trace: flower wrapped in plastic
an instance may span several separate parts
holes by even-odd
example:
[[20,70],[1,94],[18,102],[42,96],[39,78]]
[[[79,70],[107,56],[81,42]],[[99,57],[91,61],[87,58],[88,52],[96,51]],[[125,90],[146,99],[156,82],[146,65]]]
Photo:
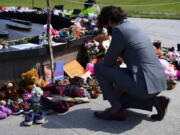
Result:
[[105,49],[101,46],[103,45],[100,45],[97,41],[93,40],[87,40],[85,43],[85,47],[87,54],[89,58],[90,59],[91,59],[103,56],[105,51]]

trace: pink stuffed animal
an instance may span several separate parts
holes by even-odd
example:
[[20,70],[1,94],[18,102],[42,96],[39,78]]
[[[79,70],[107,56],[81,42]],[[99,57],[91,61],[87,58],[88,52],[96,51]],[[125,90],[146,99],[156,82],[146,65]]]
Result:
[[169,62],[164,59],[159,59],[164,69],[165,75],[167,80],[177,80],[177,73],[179,73],[178,70],[175,70],[174,65],[170,64]]

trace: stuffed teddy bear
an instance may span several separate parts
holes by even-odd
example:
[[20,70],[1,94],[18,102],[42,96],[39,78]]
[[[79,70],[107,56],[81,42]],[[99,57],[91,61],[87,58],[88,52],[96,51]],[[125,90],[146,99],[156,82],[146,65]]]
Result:
[[6,104],[6,100],[10,99],[11,100],[16,101],[20,96],[18,92],[18,88],[19,89],[17,84],[15,83],[17,82],[12,81],[9,81],[5,82],[1,88],[0,93],[1,104],[5,104],[4,105]]
[[107,34],[100,34],[94,37],[95,42],[96,41],[100,44],[99,47],[100,52],[106,53],[108,48],[109,48],[110,44],[111,37]]
[[46,85],[47,84],[46,81],[40,78],[36,69],[33,68],[29,70],[28,71],[21,74],[21,79],[20,86],[26,90],[30,92],[31,92],[34,87],[33,85],[35,84],[36,85],[39,87],[44,88]]

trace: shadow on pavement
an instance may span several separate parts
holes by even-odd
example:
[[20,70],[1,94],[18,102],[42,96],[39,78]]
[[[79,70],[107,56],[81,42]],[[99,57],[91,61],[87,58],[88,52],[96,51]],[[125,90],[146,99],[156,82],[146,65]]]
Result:
[[91,130],[97,132],[99,131],[111,133],[117,133],[119,134],[128,130],[132,129],[137,125],[141,123],[141,121],[146,120],[151,121],[149,117],[146,115],[131,111],[127,111],[128,117],[126,121],[115,121],[102,120],[97,118],[93,116],[93,112],[95,112],[89,108],[85,109],[81,109],[68,112],[65,114],[60,114],[52,115],[47,117],[48,123],[41,125],[45,128],[69,128],[69,129],[73,128],[73,130],[84,129]]

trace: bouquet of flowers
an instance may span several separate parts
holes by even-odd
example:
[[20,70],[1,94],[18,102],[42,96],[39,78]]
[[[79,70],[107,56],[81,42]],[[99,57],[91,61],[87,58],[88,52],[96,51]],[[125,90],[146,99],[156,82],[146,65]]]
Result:
[[105,49],[101,46],[103,45],[100,45],[97,41],[93,40],[87,40],[85,43],[85,47],[87,54],[90,60],[91,59],[96,58],[104,55]]

